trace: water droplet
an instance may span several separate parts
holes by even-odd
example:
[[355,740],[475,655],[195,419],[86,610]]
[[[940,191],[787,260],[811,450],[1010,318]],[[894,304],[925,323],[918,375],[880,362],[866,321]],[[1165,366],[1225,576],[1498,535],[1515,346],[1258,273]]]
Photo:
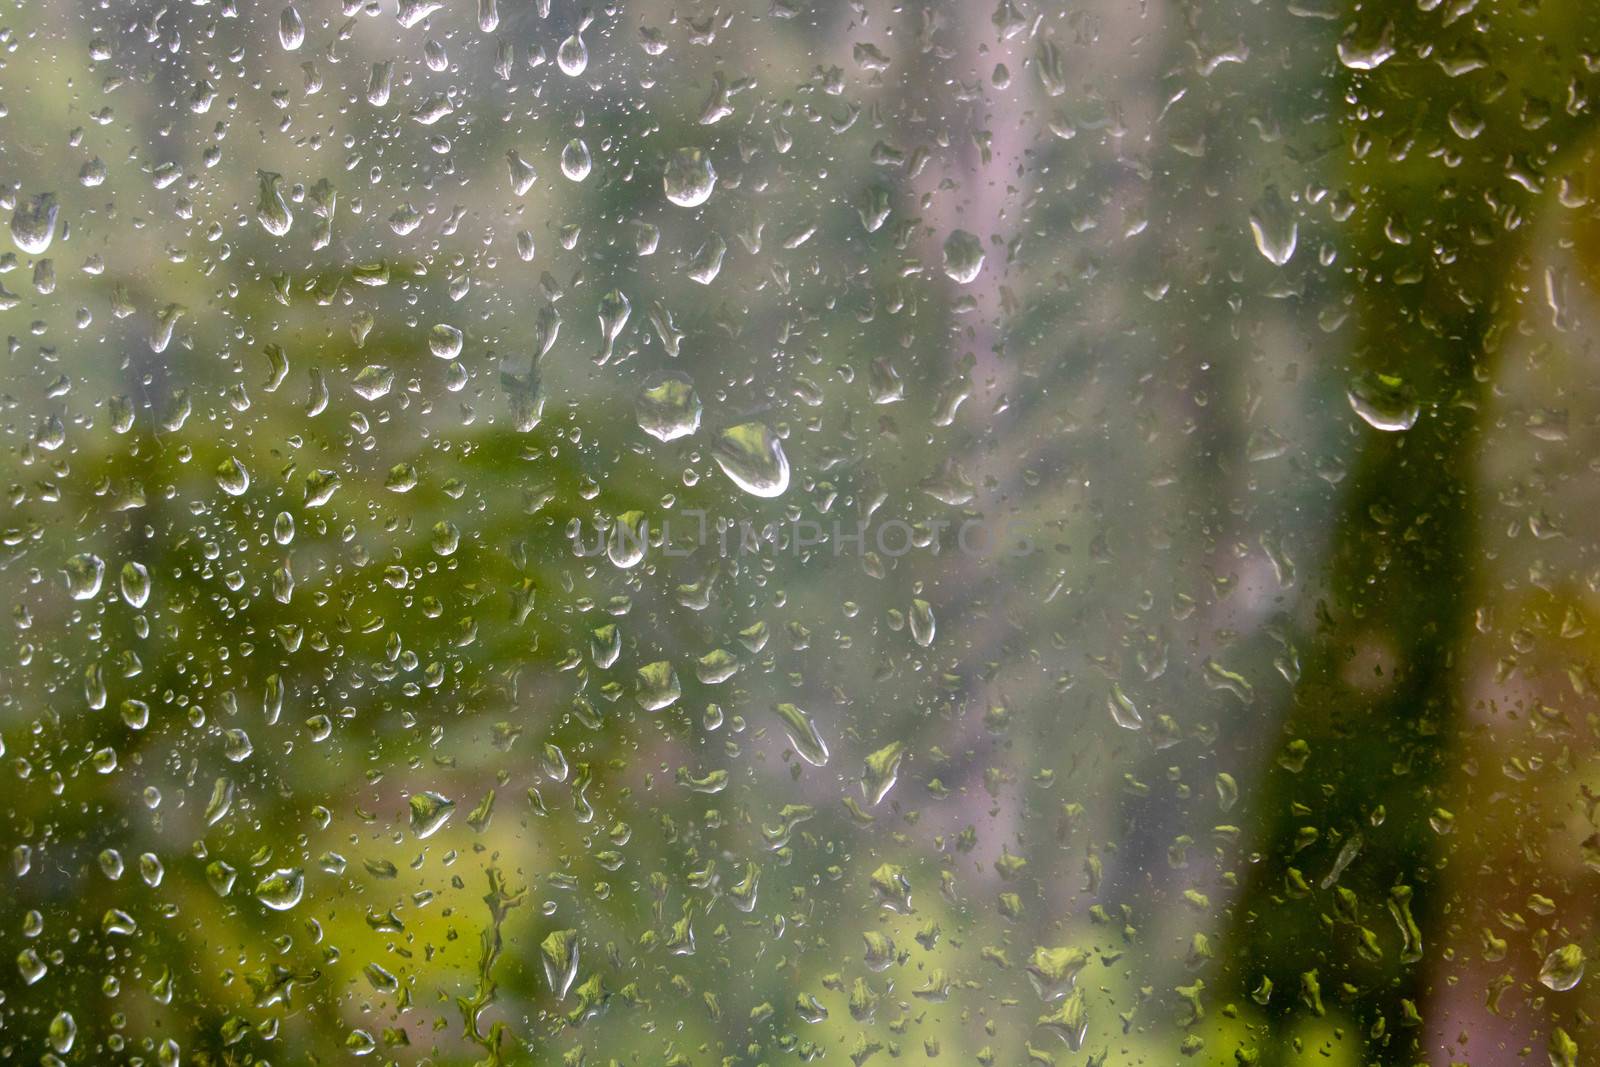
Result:
[[658,661],[640,667],[637,672],[636,697],[641,707],[648,711],[658,711],[670,706],[678,700],[681,694],[680,684],[670,662]]
[[866,757],[861,782],[863,792],[870,804],[875,805],[881,802],[897,782],[900,767],[904,754],[904,743],[895,740]]
[[52,1020],[48,1029],[48,1039],[51,1046],[57,1053],[64,1055],[70,1052],[74,1045],[77,1032],[77,1026],[74,1018],[70,1012],[61,1011]]
[[638,564],[644,558],[649,541],[648,527],[643,513],[636,510],[618,515],[612,525],[606,548],[607,556],[614,565],[622,569],[628,569]]
[[1349,30],[1337,43],[1337,54],[1341,63],[1348,69],[1365,71],[1376,69],[1396,54],[1393,22],[1387,22],[1375,33],[1369,29],[1364,31],[1359,25],[1352,26]]
[[552,931],[540,944],[540,955],[545,976],[550,989],[558,1000],[564,999],[576,978],[579,964],[579,946],[577,930]]
[[72,556],[66,563],[65,570],[68,590],[72,599],[81,601],[94,598],[100,590],[104,575],[105,565],[101,558],[91,553],[83,553]]
[[572,138],[563,148],[560,158],[560,165],[563,175],[573,182],[583,182],[591,172],[592,160],[588,146],[582,138]]
[[1086,1002],[1081,989],[1075,989],[1064,998],[1055,1012],[1041,1017],[1037,1025],[1054,1033],[1062,1039],[1073,1052],[1081,1049],[1087,1035],[1088,1023]]
[[389,395],[389,390],[394,387],[394,371],[374,363],[368,363],[349,385],[362,400],[380,400]]
[[418,475],[414,465],[407,463],[400,463],[391,468],[385,481],[385,488],[391,492],[403,494],[408,492],[418,484]]
[[607,669],[614,665],[621,652],[621,632],[615,624],[608,624],[592,630],[590,640],[590,652],[592,661],[599,669]]
[[517,150],[511,149],[506,154],[512,188],[515,194],[519,196],[526,194],[538,178],[532,166],[522,159]]
[[930,646],[935,636],[936,624],[932,607],[926,600],[914,598],[908,620],[913,638],[920,645],[924,647]]
[[249,472],[236,457],[230,456],[220,463],[215,473],[216,482],[221,489],[230,496],[238,497],[247,492],[251,483]]
[[281,11],[279,23],[279,37],[282,47],[287,51],[294,51],[300,48],[305,38],[305,24],[297,8],[292,3]]
[[1026,968],[1029,979],[1039,997],[1048,1003],[1064,998],[1073,989],[1077,975],[1089,962],[1089,955],[1081,949],[1069,947],[1046,948],[1041,946],[1035,949]]
[[758,497],[771,498],[782,495],[788,487],[790,479],[790,467],[780,440],[768,426],[758,422],[749,422],[724,429],[717,435],[713,450],[713,457],[725,475],[744,491]]
[[1249,225],[1256,246],[1261,255],[1276,266],[1285,266],[1294,254],[1297,244],[1297,222],[1276,186],[1268,186],[1249,214]]
[[309,508],[320,507],[328,502],[342,483],[338,472],[328,469],[319,469],[308,475],[305,484],[305,506]]
[[779,703],[775,709],[783,721],[786,734],[795,750],[808,764],[818,767],[825,766],[831,753],[809,714],[792,703]]
[[664,176],[665,193],[669,201],[679,206],[691,208],[704,204],[713,193],[716,182],[716,174],[709,156],[699,148],[683,147],[676,150],[666,164]]
[[35,949],[30,947],[21,951],[17,957],[17,962],[19,973],[25,985],[32,986],[43,978],[47,972],[47,968]]
[[601,336],[599,349],[595,357],[595,362],[600,365],[606,364],[612,357],[616,340],[626,325],[631,314],[631,304],[627,296],[619,290],[613,289],[603,295],[599,301],[598,316]]
[[1414,389],[1400,377],[1376,372],[1366,372],[1347,391],[1347,398],[1351,407],[1367,424],[1380,431],[1395,432],[1409,430],[1415,423],[1420,413],[1420,405]]
[[292,225],[293,217],[280,188],[281,174],[262,170],[258,171],[259,193],[256,216],[261,225],[273,236],[285,236]]
[[983,267],[985,256],[981,242],[976,236],[964,230],[955,229],[947,238],[943,246],[944,272],[951,279],[959,284],[968,284],[975,280]]
[[1570,943],[1551,952],[1546,958],[1539,974],[1539,981],[1549,989],[1559,992],[1571,990],[1582,980],[1586,963],[1583,951],[1577,944]]
[[59,209],[55,196],[49,193],[41,193],[26,202],[19,201],[13,211],[10,227],[12,238],[19,250],[29,255],[39,255],[46,251],[52,243]]
[[136,609],[142,608],[148,599],[151,588],[149,572],[143,564],[129,561],[123,565],[120,575],[120,588],[123,599],[130,606]]
[[462,351],[464,340],[462,331],[448,324],[441,323],[435,325],[430,329],[428,337],[428,347],[434,357],[443,360],[455,359]]
[[420,839],[428,838],[442,827],[452,814],[455,805],[453,801],[435,792],[422,791],[412,794],[409,799],[410,825],[413,834]]
[[560,45],[557,52],[557,63],[561,71],[569,77],[577,77],[583,74],[587,67],[589,59],[587,48],[582,38],[582,29],[565,39]]
[[712,232],[691,257],[685,271],[691,279],[702,285],[710,285],[719,274],[727,249],[726,243],[720,235]]
[[405,28],[412,28],[430,15],[444,6],[442,0],[399,0],[397,8],[397,17],[401,26]]
[[1117,726],[1129,730],[1139,730],[1143,728],[1144,721],[1138,708],[1117,683],[1113,683],[1107,701],[1107,706],[1113,720]]
[[675,372],[662,372],[647,379],[636,400],[636,416],[639,428],[661,442],[668,442],[694,433],[699,427],[702,411],[701,403],[692,383],[686,376]]
[[120,716],[127,727],[134,730],[144,729],[149,720],[149,711],[148,706],[145,702],[131,698],[121,701]]
[[290,910],[302,899],[304,888],[304,876],[301,870],[293,868],[279,868],[265,875],[258,883],[255,890],[255,897],[269,908],[278,911]]

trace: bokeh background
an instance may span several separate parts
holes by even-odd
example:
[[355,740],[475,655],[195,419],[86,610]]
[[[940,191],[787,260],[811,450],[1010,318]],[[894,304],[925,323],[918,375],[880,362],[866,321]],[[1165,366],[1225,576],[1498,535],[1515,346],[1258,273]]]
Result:
[[[1596,352],[1600,9],[1579,0],[929,2],[535,3],[65,3],[7,2],[0,23],[4,477],[0,587],[12,613],[0,682],[5,890],[0,912],[0,1058],[62,1063],[856,1063],[1576,1064],[1595,1038],[1596,767]],[[616,525],[691,533],[701,515],[779,529],[774,541],[628,549]],[[644,433],[638,402],[667,373],[694,387],[673,441]],[[915,546],[786,541],[795,522],[917,530]],[[686,149],[711,162],[716,186],[696,207],[669,200],[670,164]],[[746,493],[723,465],[773,476],[776,448],[790,471],[780,495]]]

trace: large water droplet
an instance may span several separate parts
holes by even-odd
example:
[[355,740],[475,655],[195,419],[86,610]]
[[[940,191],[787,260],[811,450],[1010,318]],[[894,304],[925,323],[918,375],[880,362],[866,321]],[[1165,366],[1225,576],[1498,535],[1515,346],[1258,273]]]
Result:
[[257,883],[255,897],[270,909],[284,911],[292,908],[302,900],[304,888],[304,878],[302,870],[291,868],[279,868],[267,874]]
[[1373,428],[1388,432],[1408,431],[1415,423],[1420,413],[1420,406],[1415,390],[1400,377],[1368,371],[1352,384],[1346,395],[1352,409]]
[[592,160],[588,146],[582,138],[573,138],[563,148],[560,159],[560,165],[563,175],[573,182],[583,182],[591,172]]
[[444,6],[442,0],[399,0],[397,7],[397,18],[403,28],[412,28],[430,15]]
[[1348,69],[1365,71],[1377,68],[1396,54],[1393,22],[1385,24],[1376,32],[1355,25],[1337,42],[1337,54],[1341,63]]
[[330,469],[318,469],[307,475],[305,486],[305,506],[309,508],[320,507],[328,502],[340,486],[342,481],[338,472]]
[[522,159],[517,150],[512,149],[507,151],[506,155],[512,187],[515,194],[520,196],[526,194],[538,178],[532,166]]
[[704,204],[710,197],[715,187],[716,175],[710,159],[701,149],[689,147],[684,147],[676,150],[666,165],[664,176],[664,188],[668,200],[679,206],[692,208]]
[[638,424],[643,431],[660,441],[666,442],[695,433],[699,426],[702,412],[701,403],[692,383],[686,376],[675,372],[663,372],[649,378],[639,393],[636,403],[636,415]]
[[875,805],[881,802],[897,782],[900,767],[904,754],[904,743],[895,740],[865,757],[861,784],[863,792],[870,804]]
[[772,430],[763,423],[749,422],[724,429],[717,436],[713,449],[713,457],[726,476],[744,491],[758,497],[769,498],[780,496],[787,489],[790,479],[789,464],[780,440]]
[[1117,726],[1130,730],[1139,730],[1143,728],[1144,720],[1137,706],[1118,685],[1114,683],[1107,698],[1107,706],[1113,720]]
[[680,684],[670,662],[658,661],[640,667],[637,672],[636,697],[641,707],[648,711],[658,711],[675,703],[681,694]]
[[1288,205],[1283,199],[1276,186],[1269,186],[1251,210],[1249,217],[1249,226],[1258,251],[1275,266],[1286,265],[1295,253],[1297,242],[1297,224]]
[[1549,989],[1560,992],[1572,989],[1580,982],[1584,974],[1586,961],[1580,945],[1570,943],[1551,952],[1546,958],[1539,974],[1539,981]]
[[783,722],[786,734],[795,750],[806,762],[821,768],[828,762],[830,754],[826,744],[809,714],[792,703],[780,703],[775,708]]
[[579,946],[577,930],[556,930],[545,938],[540,946],[540,956],[547,982],[552,992],[558,1000],[564,999],[577,975],[579,963]]
[[35,984],[44,977],[47,972],[47,967],[34,948],[30,947],[21,951],[17,957],[17,964],[20,975],[26,985],[30,986]]
[[433,356],[442,360],[456,359],[463,349],[464,339],[462,331],[448,324],[441,323],[435,325],[430,329],[428,337],[428,347]]
[[305,24],[295,5],[291,4],[284,8],[280,16],[279,27],[279,36],[282,47],[288,51],[298,50],[305,40]]
[[130,606],[136,609],[142,608],[147,601],[151,588],[151,582],[148,570],[143,564],[129,561],[123,565],[120,575],[120,588],[123,599]]
[[557,63],[561,71],[569,77],[578,77],[587,69],[589,58],[587,49],[579,30],[564,40],[559,47],[557,53]]
[[68,591],[73,600],[90,600],[98,594],[103,580],[105,565],[102,559],[92,553],[80,553],[67,560],[65,570]]
[[292,225],[293,217],[280,188],[281,174],[262,170],[258,171],[259,193],[256,215],[259,222],[270,234],[281,237],[287,233]]
[[601,336],[599,349],[594,359],[597,364],[604,365],[612,358],[615,342],[631,316],[631,303],[626,295],[614,288],[601,296],[598,311],[598,318]]
[[57,1053],[64,1055],[70,1052],[74,1045],[78,1027],[73,1016],[69,1011],[61,1011],[52,1020],[48,1029],[48,1039],[51,1046]]
[[455,807],[454,802],[440,794],[428,791],[421,791],[411,795],[409,799],[410,827],[414,835],[420,839],[426,839],[439,830],[450,817]]
[[718,233],[711,233],[691,257],[685,271],[691,279],[703,285],[710,285],[719,274],[727,249],[726,242]]
[[220,463],[215,473],[217,484],[228,495],[236,497],[243,495],[250,487],[250,476],[248,471],[237,458],[229,456]]
[[352,389],[361,397],[369,401],[375,401],[384,397],[390,392],[394,379],[394,372],[383,365],[368,365],[359,372],[352,382]]
[[981,242],[976,236],[964,230],[956,229],[947,238],[943,246],[944,272],[951,279],[959,284],[968,284],[975,280],[982,268],[985,257]]
[[52,242],[59,209],[54,194],[42,193],[25,202],[19,201],[13,211],[10,227],[14,242],[21,251],[30,255],[39,255],[46,251]]

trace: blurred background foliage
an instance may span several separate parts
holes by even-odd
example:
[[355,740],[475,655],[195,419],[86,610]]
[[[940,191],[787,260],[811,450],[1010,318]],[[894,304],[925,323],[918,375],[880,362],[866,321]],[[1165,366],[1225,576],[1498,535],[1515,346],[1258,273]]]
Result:
[[[1578,0],[979,3],[322,3],[68,3],[9,2],[0,21],[0,147],[12,246],[0,263],[6,491],[0,582],[13,615],[0,693],[7,901],[0,909],[0,1057],[61,1063],[763,1063],[903,1059],[967,1063],[1577,1063],[1594,1038],[1595,830],[1596,389],[1592,388],[1600,10]],[[722,431],[755,422],[776,434],[791,474],[781,495],[744,493],[717,461]],[[642,431],[639,398],[667,372],[694,384],[697,430],[665,443]],[[693,208],[664,195],[681,149],[711,160],[716,189]],[[795,544],[796,522],[915,530],[876,540]],[[777,528],[773,541],[702,538],[702,518]],[[613,530],[642,522],[677,539],[633,557]]]

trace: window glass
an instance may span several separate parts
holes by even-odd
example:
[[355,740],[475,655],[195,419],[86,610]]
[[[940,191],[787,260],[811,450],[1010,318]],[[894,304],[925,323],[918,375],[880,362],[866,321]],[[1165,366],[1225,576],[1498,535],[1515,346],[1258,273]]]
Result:
[[585,7],[566,0],[4,0],[0,16],[0,485],[0,595],[9,614],[0,653],[0,1061],[60,1064],[839,1064],[1575,1064],[1597,1038],[1595,880],[1600,871],[1600,648],[1587,620],[1600,612],[1600,394],[1596,390],[1600,8],[1583,0],[908,0],[645,0]]

